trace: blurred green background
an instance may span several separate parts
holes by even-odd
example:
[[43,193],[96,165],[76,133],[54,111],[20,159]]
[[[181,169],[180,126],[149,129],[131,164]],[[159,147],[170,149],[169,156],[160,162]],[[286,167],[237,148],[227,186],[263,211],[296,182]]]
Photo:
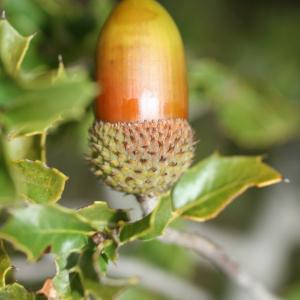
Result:
[[[163,4],[174,18],[180,29],[186,46],[191,92],[191,122],[200,141],[197,150],[197,159],[202,159],[217,150],[224,154],[265,154],[267,162],[279,169],[290,182],[261,191],[250,191],[231,206],[217,220],[201,225],[188,222],[177,225],[201,232],[218,241],[234,257],[270,288],[287,299],[296,300],[300,299],[300,122],[300,0],[260,0],[250,1],[228,0],[162,0]],[[25,35],[37,33],[25,61],[25,70],[43,70],[57,68],[58,56],[62,55],[66,67],[82,66],[88,70],[93,81],[95,49],[98,35],[102,25],[116,1],[108,0],[0,0],[0,10],[4,9],[8,20],[20,32]],[[175,247],[162,245],[158,242],[132,244],[123,249],[119,266],[112,266],[112,274],[130,276],[137,275],[141,277],[141,287],[127,292],[121,299],[125,300],[146,299],[198,299],[245,300],[249,299],[246,291],[240,290],[231,283],[215,268],[191,254]],[[87,152],[87,132],[92,120],[92,104],[82,119],[76,122],[70,122],[51,132],[47,143],[49,164],[63,171],[70,177],[63,201],[66,206],[80,207],[101,199],[108,199],[112,206],[121,207],[132,207],[138,213],[133,200],[107,190],[90,173],[83,154]],[[36,266],[27,265],[16,252],[16,263],[19,267],[19,279],[31,287],[39,286],[51,270],[47,259]]]

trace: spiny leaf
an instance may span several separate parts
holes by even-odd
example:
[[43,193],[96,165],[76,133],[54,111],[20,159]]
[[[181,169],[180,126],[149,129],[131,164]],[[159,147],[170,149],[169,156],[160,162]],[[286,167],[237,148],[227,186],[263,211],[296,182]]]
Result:
[[89,237],[95,229],[74,213],[76,212],[58,206],[50,205],[36,205],[32,204],[25,207],[11,210],[11,215],[0,231],[0,237],[9,241],[18,249],[24,252],[31,261],[37,260],[49,246],[51,248],[51,252],[59,256],[68,256],[70,253],[82,248],[88,243]]
[[3,64],[6,70],[6,72],[13,76],[17,75],[18,71],[19,71],[25,55],[27,51],[31,40],[34,36],[25,37],[21,36],[8,22],[8,21],[4,19],[0,19],[0,57]]
[[94,84],[91,83],[84,72],[75,71],[77,76],[69,77],[67,79],[58,81],[53,83],[49,82],[45,86],[41,85],[24,89],[22,94],[12,101],[17,104],[10,108],[2,117],[2,121],[10,138],[25,135],[31,135],[40,134],[52,126],[61,124],[67,120],[80,118],[83,114],[87,105],[91,102],[96,90]]
[[[20,66],[23,59],[29,46],[30,38],[25,38],[18,34],[6,20],[0,20],[0,82],[1,86],[0,99],[0,123],[2,123],[8,136],[12,138],[25,135],[32,135],[41,134],[51,127],[62,123],[68,120],[78,119],[84,114],[86,106],[91,102],[96,93],[96,85],[90,81],[86,72],[82,70],[74,70],[65,73],[62,61],[60,61],[58,71],[52,71],[41,74],[25,73],[20,73]],[[14,78],[9,77],[6,73],[13,73]]]
[[114,280],[109,280],[115,284],[109,283],[105,283],[101,281],[100,274],[98,271],[99,255],[98,251],[93,247],[88,246],[80,253],[73,253],[69,256],[68,261],[64,270],[61,270],[53,280],[54,286],[60,298],[66,300],[89,299],[91,296],[93,299],[106,300],[111,300],[126,288],[127,285],[131,285],[133,282],[126,280],[125,285],[123,279],[122,282],[118,281],[118,285]]
[[251,187],[263,187],[280,182],[283,179],[279,173],[267,165],[263,163],[261,157],[246,157],[242,156],[230,157],[222,157],[218,155],[214,155],[199,163],[187,171],[183,177],[179,180],[172,193],[172,199],[174,210],[184,217],[198,221],[205,221],[214,218],[228,205],[237,197]]
[[100,231],[110,226],[115,225],[119,222],[122,221],[128,221],[128,217],[125,211],[117,211],[110,208],[108,206],[106,202],[98,201],[95,202],[95,203],[89,206],[79,210],[78,213],[80,215],[84,218]]
[[61,197],[67,178],[66,176],[57,170],[47,167],[46,165],[39,161],[20,160],[13,163],[16,171],[16,175],[19,187],[20,193],[24,198],[31,201],[35,203],[45,204],[54,203],[58,201]]
[[199,98],[204,97],[209,99],[218,116],[218,120],[230,137],[234,139],[237,143],[249,148],[268,147],[274,144],[284,142],[295,135],[299,133],[300,115],[300,107],[273,90],[267,87],[259,88],[244,81],[236,74],[220,64],[209,60],[203,60],[195,63],[191,66],[191,84],[194,89],[202,91],[196,96]]

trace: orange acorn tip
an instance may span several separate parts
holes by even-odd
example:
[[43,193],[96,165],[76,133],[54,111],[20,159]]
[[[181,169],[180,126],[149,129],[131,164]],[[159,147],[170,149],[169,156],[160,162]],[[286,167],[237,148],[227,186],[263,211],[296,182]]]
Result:
[[104,26],[99,39],[97,54],[97,79],[102,91],[96,102],[96,116],[98,120],[109,122],[120,122],[154,120],[181,118],[186,120],[188,113],[188,93],[185,56],[182,40],[176,25],[166,10],[155,0],[123,0],[113,11]]

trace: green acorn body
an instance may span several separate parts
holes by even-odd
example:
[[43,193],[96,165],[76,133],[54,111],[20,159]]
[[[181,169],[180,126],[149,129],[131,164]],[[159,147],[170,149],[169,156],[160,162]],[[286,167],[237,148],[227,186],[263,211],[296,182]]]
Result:
[[186,67],[182,40],[175,24],[166,11],[154,0],[122,0],[112,13],[105,25],[100,37],[97,55],[97,78],[102,91],[96,102],[96,119],[90,131],[90,162],[93,172],[109,186],[119,191],[141,197],[150,197],[162,194],[169,190],[190,165],[192,161],[194,150],[193,132],[187,120],[188,110],[188,92],[186,74]]

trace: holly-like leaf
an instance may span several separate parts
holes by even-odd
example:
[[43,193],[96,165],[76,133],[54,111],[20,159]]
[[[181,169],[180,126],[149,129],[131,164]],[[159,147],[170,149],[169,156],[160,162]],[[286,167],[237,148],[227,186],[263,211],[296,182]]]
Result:
[[67,178],[65,175],[56,169],[51,168],[47,167],[43,162],[37,161],[21,160],[13,163],[14,167],[15,167],[17,180],[21,196],[30,201],[41,204],[54,203],[59,200],[64,189]]
[[[7,134],[11,139],[19,136],[41,134],[51,127],[66,121],[80,118],[85,113],[85,108],[89,105],[96,93],[96,85],[90,81],[86,72],[82,70],[74,70],[65,73],[61,71],[63,65],[61,62],[58,71],[52,71],[42,74],[24,73],[20,72],[20,66],[28,48],[31,38],[26,38],[17,33],[13,27],[5,20],[1,20],[0,31],[0,76],[1,80],[0,105],[0,121],[3,125]],[[6,75],[13,73],[14,77]]]
[[24,287],[16,283],[9,285],[1,289],[0,290],[0,300],[36,300],[36,298],[33,294],[28,292]]
[[4,246],[3,241],[0,241],[0,288],[1,288],[5,287],[6,283],[6,277],[11,269],[12,269],[12,267],[10,259],[6,251]]
[[176,218],[176,214],[173,213],[172,208],[171,200],[170,196],[164,196],[160,198],[157,206],[151,214],[144,218],[140,220],[133,223],[127,224],[122,228],[120,235],[120,241],[123,243],[139,239],[151,240],[161,235],[166,227]]
[[198,221],[205,221],[214,218],[228,205],[237,197],[251,187],[263,187],[280,182],[283,178],[279,173],[267,165],[263,163],[261,157],[245,157],[241,156],[231,157],[222,157],[216,154],[197,164],[186,172],[176,185],[172,193],[172,199],[174,210],[184,217]]
[[101,280],[100,275],[104,274],[99,272],[98,268],[99,260],[99,254],[98,249],[90,245],[79,253],[73,253],[69,256],[65,265],[65,269],[60,271],[54,279],[53,282],[54,283],[53,287],[56,291],[58,293],[59,299],[70,300],[89,299],[91,296],[93,299],[106,300],[112,300],[124,290],[126,286],[135,283],[130,280],[120,280],[116,281],[107,279],[105,283]]
[[57,81],[53,83],[51,81],[44,85],[39,85],[24,89],[23,93],[12,101],[17,104],[6,111],[2,117],[2,121],[10,138],[25,135],[31,135],[40,134],[49,128],[71,119],[79,119],[85,111],[86,107],[92,100],[96,90],[94,84],[91,83],[85,73],[81,71],[76,71],[76,76],[68,77],[66,79]]
[[262,89],[247,83],[242,80],[239,75],[235,74],[222,65],[209,60],[204,60],[191,65],[191,84],[194,89],[202,91],[196,96],[199,98],[204,97],[209,99],[218,116],[218,120],[229,136],[240,145],[250,148],[268,147],[274,144],[284,142],[295,135],[299,133],[300,115],[300,107],[269,88]]
[[7,73],[14,76],[17,74],[20,69],[22,63],[29,46],[31,40],[34,36],[25,37],[21,36],[5,19],[0,19],[0,57],[1,61],[4,66]]
[[36,205],[32,204],[25,207],[12,210],[11,215],[0,231],[0,237],[11,242],[16,248],[24,252],[31,261],[37,260],[47,248],[51,247],[51,252],[59,256],[67,257],[70,253],[82,248],[87,244],[90,236],[95,230],[93,227],[78,216],[74,211],[57,206],[51,205]]
[[116,225],[118,222],[123,221],[128,221],[128,217],[125,211],[117,211],[108,207],[107,203],[102,201],[96,201],[95,203],[78,211],[78,214],[85,218],[88,222],[92,223],[94,227],[99,229],[98,230],[100,231],[108,227]]

